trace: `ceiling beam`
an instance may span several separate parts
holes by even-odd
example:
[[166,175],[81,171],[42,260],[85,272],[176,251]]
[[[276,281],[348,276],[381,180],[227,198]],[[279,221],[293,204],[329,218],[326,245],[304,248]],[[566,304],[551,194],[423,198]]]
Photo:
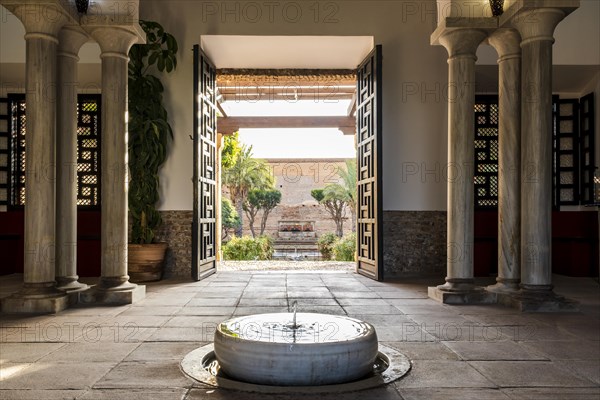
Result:
[[230,135],[242,128],[255,129],[284,128],[303,128],[307,129],[318,128],[335,128],[339,129],[346,135],[354,135],[356,131],[356,121],[354,117],[338,116],[303,116],[285,117],[278,116],[274,117],[227,117],[218,119],[218,132],[225,135]]

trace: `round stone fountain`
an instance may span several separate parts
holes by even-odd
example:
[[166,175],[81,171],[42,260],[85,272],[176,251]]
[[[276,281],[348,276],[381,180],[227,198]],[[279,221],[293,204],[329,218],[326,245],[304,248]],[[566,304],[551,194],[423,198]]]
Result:
[[403,355],[390,347],[379,346],[375,329],[371,324],[350,317],[310,313],[296,313],[295,304],[293,313],[260,314],[234,318],[220,323],[216,329],[214,343],[192,351],[182,361],[181,366],[184,373],[197,381],[210,385],[243,390],[273,393],[291,391],[296,393],[335,392],[364,389],[388,383],[406,374],[410,368],[410,361]]
[[263,314],[237,318],[226,321],[219,325],[215,334],[214,351],[221,368],[228,376],[242,381],[267,385],[280,385],[301,386],[335,384],[359,379],[371,372],[378,353],[378,344],[375,329],[369,324],[352,318],[306,313],[298,313],[296,323],[289,321],[290,314]]

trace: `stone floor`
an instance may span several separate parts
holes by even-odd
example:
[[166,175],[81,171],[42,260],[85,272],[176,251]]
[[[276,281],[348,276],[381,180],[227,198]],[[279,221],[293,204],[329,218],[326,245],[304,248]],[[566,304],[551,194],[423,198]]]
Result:
[[[426,285],[434,282],[379,283],[351,273],[247,272],[223,272],[197,283],[168,280],[147,286],[147,299],[130,306],[73,308],[56,315],[23,317],[14,315],[0,315],[0,399],[243,399],[297,399],[365,400],[378,399],[475,400],[525,399],[598,400],[600,396],[600,294],[598,282],[592,279],[554,277],[558,292],[581,302],[581,312],[565,314],[522,314],[512,309],[493,306],[449,306],[436,303],[426,297]],[[293,300],[298,300],[301,310],[353,316],[374,323],[381,342],[404,352],[413,362],[413,370],[400,381],[378,389],[334,395],[270,395],[235,392],[196,384],[181,373],[178,363],[186,353],[211,341],[217,323],[234,315],[287,311]],[[5,295],[18,287],[19,276],[0,278],[0,295]]]

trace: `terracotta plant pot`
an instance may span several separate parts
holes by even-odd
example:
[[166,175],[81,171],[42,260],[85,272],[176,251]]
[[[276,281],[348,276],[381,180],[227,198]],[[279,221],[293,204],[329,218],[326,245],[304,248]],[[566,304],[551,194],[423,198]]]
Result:
[[132,282],[144,282],[157,281],[161,279],[163,274],[165,254],[168,247],[167,243],[154,243],[150,244],[128,244],[128,273]]

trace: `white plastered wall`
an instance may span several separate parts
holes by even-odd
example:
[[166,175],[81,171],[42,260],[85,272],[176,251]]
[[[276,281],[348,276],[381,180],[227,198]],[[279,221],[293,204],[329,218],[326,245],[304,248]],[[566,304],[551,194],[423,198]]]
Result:
[[[446,210],[446,186],[443,169],[447,159],[447,108],[444,88],[447,84],[446,52],[443,48],[429,46],[429,38],[436,25],[438,13],[436,0],[396,1],[377,0],[365,1],[348,0],[334,2],[288,1],[271,2],[241,1],[141,0],[140,18],[158,21],[177,38],[180,46],[178,70],[164,79],[166,90],[165,97],[175,133],[175,138],[170,155],[161,174],[161,210],[190,210],[192,206],[192,148],[189,136],[192,132],[192,46],[200,41],[200,35],[292,35],[373,36],[376,43],[384,45],[384,140],[383,149],[384,171],[384,210]],[[567,65],[600,65],[599,26],[600,1],[582,0],[582,8],[567,18],[556,30],[555,62]],[[24,31],[16,19],[0,6],[0,96],[7,92],[7,85],[24,86],[24,76],[15,71],[25,60]],[[85,44],[80,54],[84,73],[100,60],[97,44]],[[481,49],[479,64],[494,64],[497,56],[493,50]],[[600,107],[600,83],[596,83],[597,103]],[[470,4],[468,9],[472,13],[479,9]]]

